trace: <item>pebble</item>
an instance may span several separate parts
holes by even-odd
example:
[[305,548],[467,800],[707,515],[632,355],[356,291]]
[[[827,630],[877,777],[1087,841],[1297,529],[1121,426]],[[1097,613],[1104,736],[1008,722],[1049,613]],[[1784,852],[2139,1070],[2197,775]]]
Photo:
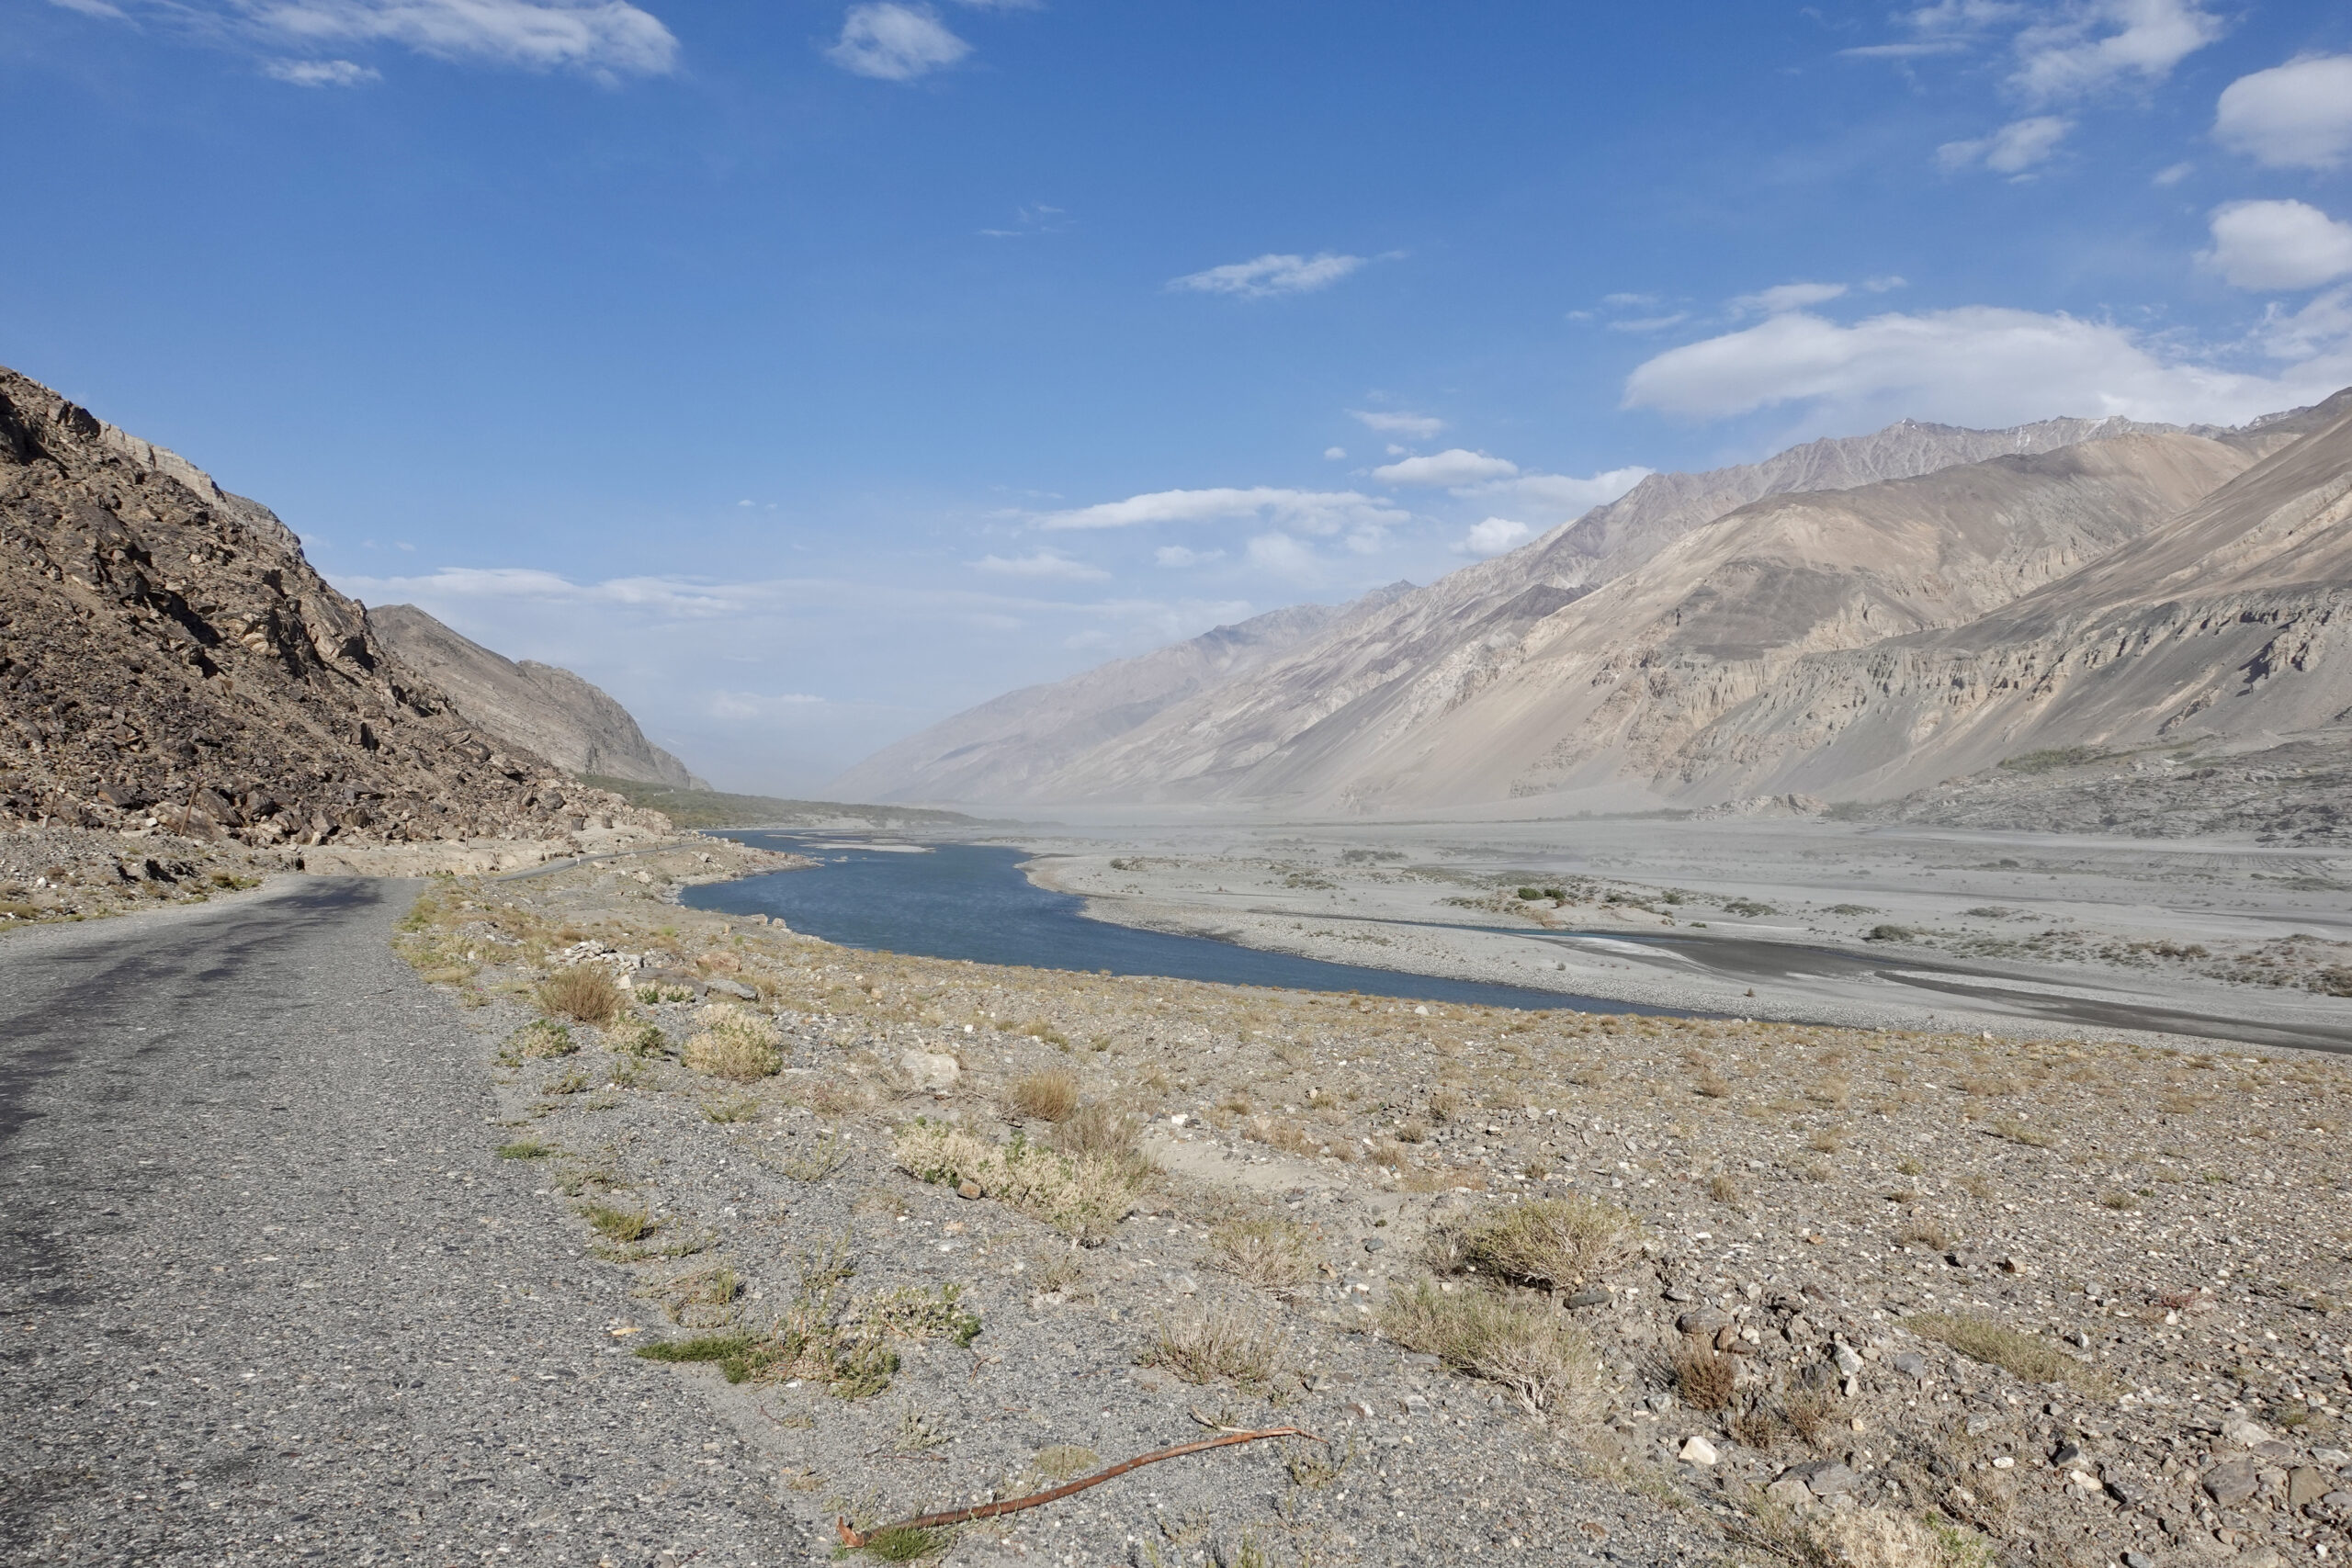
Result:
[[1374,1236],[1366,1239],[1363,1243],[1363,1250],[1369,1253],[1378,1253],[1385,1248],[1386,1243],[1384,1238]]

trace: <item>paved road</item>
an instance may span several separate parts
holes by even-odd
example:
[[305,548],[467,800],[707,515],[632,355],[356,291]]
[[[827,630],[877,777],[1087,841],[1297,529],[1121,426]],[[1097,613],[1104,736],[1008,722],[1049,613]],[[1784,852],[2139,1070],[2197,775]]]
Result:
[[387,938],[414,886],[324,879],[220,906],[32,931],[0,939],[0,1561],[10,1564],[232,1562],[671,1564],[807,1561],[808,1539],[778,1508],[777,1483],[685,1379],[619,1353],[608,1328],[631,1308],[619,1271],[588,1263],[560,1203],[532,1193],[533,1167],[499,1159],[483,1043],[390,952]]

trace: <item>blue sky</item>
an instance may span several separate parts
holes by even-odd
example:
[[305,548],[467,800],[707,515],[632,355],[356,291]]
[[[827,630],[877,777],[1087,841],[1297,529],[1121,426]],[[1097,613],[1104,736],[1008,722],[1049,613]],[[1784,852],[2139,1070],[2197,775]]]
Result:
[[608,688],[701,772],[729,787],[808,791],[871,748],[978,700],[1280,604],[1432,577],[1569,518],[1651,469],[1708,466],[1907,416],[1996,425],[2064,413],[2231,422],[2352,383],[2352,8],[2196,0],[1945,0],[1934,5],[1186,4],[672,4],[665,0],[0,0],[0,85],[13,112],[0,358],[277,507],[334,581],[374,604],[413,599],[502,652],[569,665]]

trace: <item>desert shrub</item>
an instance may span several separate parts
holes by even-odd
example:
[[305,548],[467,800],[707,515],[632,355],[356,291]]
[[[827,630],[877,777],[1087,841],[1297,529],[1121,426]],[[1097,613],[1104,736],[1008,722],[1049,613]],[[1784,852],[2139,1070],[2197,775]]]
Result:
[[2049,1149],[2055,1146],[2057,1140],[2054,1135],[2016,1120],[2001,1120],[1993,1123],[1993,1129],[1998,1135],[2019,1145],[2039,1149]]
[[1463,1263],[1507,1280],[1556,1289],[1584,1283],[1607,1273],[1629,1258],[1636,1243],[1636,1222],[1625,1212],[1600,1201],[1577,1196],[1532,1201],[1488,1211],[1436,1240]]
[[1297,1285],[1314,1272],[1305,1231],[1290,1219],[1272,1217],[1234,1221],[1215,1228],[1210,1236],[1211,1252],[1219,1267],[1251,1284],[1276,1291]]
[[1866,1506],[1800,1512],[1761,1500],[1736,1530],[1770,1555],[1804,1568],[1992,1568],[1996,1555],[1983,1536],[1932,1517],[1922,1518]]
[[1926,1218],[1915,1218],[1897,1228],[1894,1234],[1896,1244],[1906,1247],[1920,1246],[1937,1253],[1948,1249],[1950,1240],[1944,1229],[1933,1221]]
[[1428,1106],[1429,1120],[1433,1123],[1442,1124],[1458,1120],[1464,1106],[1460,1093],[1448,1089],[1440,1089],[1430,1096]]
[[1734,1087],[1713,1069],[1705,1069],[1697,1074],[1692,1080],[1693,1091],[1702,1097],[1719,1100],[1728,1098]]
[[1737,1367],[1733,1358],[1715,1350],[1711,1344],[1687,1337],[1674,1351],[1671,1367],[1676,1392],[1684,1404],[1699,1411],[1719,1411],[1729,1404],[1736,1390]]
[[1863,940],[1869,942],[1905,942],[1913,940],[1917,934],[1912,929],[1899,924],[1880,923],[1863,934]]
[[510,1035],[503,1045],[500,1055],[501,1061],[513,1065],[523,1060],[553,1058],[571,1055],[581,1048],[568,1026],[550,1019],[538,1019],[526,1024]]
[[622,988],[602,965],[582,964],[561,969],[539,985],[537,993],[539,1005],[547,1013],[576,1021],[602,1026],[612,1023],[621,1015],[627,1001]]
[[1093,1158],[1134,1168],[1138,1183],[1149,1176],[1151,1168],[1141,1154],[1141,1121],[1136,1115],[1102,1100],[1082,1103],[1076,1111],[1055,1126],[1049,1137],[1054,1147],[1066,1154]]
[[1447,1292],[1425,1279],[1412,1292],[1391,1293],[1382,1309],[1379,1325],[1386,1337],[1408,1349],[1434,1355],[1452,1369],[1501,1386],[1530,1412],[1573,1419],[1589,1414],[1598,1399],[1599,1382],[1594,1348],[1583,1332],[1564,1314],[1542,1303],[1480,1288]]
[[776,1030],[768,1021],[730,1004],[714,1004],[702,1009],[695,1014],[699,1031],[686,1041],[680,1056],[689,1068],[734,1082],[751,1082],[780,1073],[783,1064]]
[[1227,1380],[1247,1388],[1262,1388],[1275,1378],[1287,1343],[1274,1319],[1258,1317],[1236,1307],[1220,1305],[1198,1308],[1176,1319],[1163,1319],[1156,1327],[1152,1340],[1138,1358],[1139,1364],[1157,1367],[1195,1384]]
[[902,1168],[927,1183],[974,1183],[982,1194],[1080,1238],[1104,1235],[1126,1214],[1150,1171],[1138,1156],[1063,1152],[1030,1143],[1018,1135],[1003,1145],[990,1144],[964,1128],[919,1117],[899,1128],[894,1139],[894,1156]]
[[2105,1383],[2095,1369],[2059,1349],[2039,1336],[2014,1330],[1985,1318],[1962,1314],[1922,1313],[1905,1316],[1901,1325],[1912,1333],[1945,1343],[1978,1361],[1999,1367],[2031,1383],[2067,1382],[2086,1392],[2098,1393]]
[[1080,1087],[1077,1075],[1062,1068],[1030,1074],[1012,1083],[1006,1098],[1007,1107],[1015,1116],[1057,1122],[1068,1120],[1079,1108]]
[[1728,1205],[1736,1203],[1741,1195],[1737,1182],[1728,1173],[1718,1173],[1710,1178],[1706,1187],[1709,1196],[1715,1201]]

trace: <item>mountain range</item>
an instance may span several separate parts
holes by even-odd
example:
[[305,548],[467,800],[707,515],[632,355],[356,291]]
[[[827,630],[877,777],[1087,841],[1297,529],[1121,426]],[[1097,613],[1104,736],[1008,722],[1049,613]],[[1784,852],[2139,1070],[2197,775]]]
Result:
[[1105,672],[1150,668],[1170,649],[998,701],[1057,718],[1050,748],[988,704],[899,743],[846,776],[871,795],[1005,805],[1135,805],[1307,812],[1707,807],[1781,791],[1849,801],[1884,798],[2041,747],[2249,739],[2341,723],[2352,692],[2331,640],[2346,532],[2330,497],[2352,469],[2351,393],[2233,429],[2065,419],[1990,432],[1905,422],[1866,436],[1808,443],[1758,464],[1690,475],[1661,475],[1511,553],[1338,610],[1223,670],[1187,653],[1192,682],[1124,686]]
[[[126,433],[28,378],[0,368],[0,821],[141,832],[152,827],[255,847],[511,838],[555,839],[590,825],[664,828],[663,818],[568,776],[565,761],[536,748],[563,751],[586,714],[594,734],[625,733],[651,765],[684,770],[650,747],[611,699],[567,672],[506,663],[409,609],[392,639],[365,607],[331,588],[310,565],[295,535],[264,504],[229,492],[186,458]],[[456,692],[403,658],[399,645],[455,649]],[[521,674],[538,708],[496,690],[502,665]]]

